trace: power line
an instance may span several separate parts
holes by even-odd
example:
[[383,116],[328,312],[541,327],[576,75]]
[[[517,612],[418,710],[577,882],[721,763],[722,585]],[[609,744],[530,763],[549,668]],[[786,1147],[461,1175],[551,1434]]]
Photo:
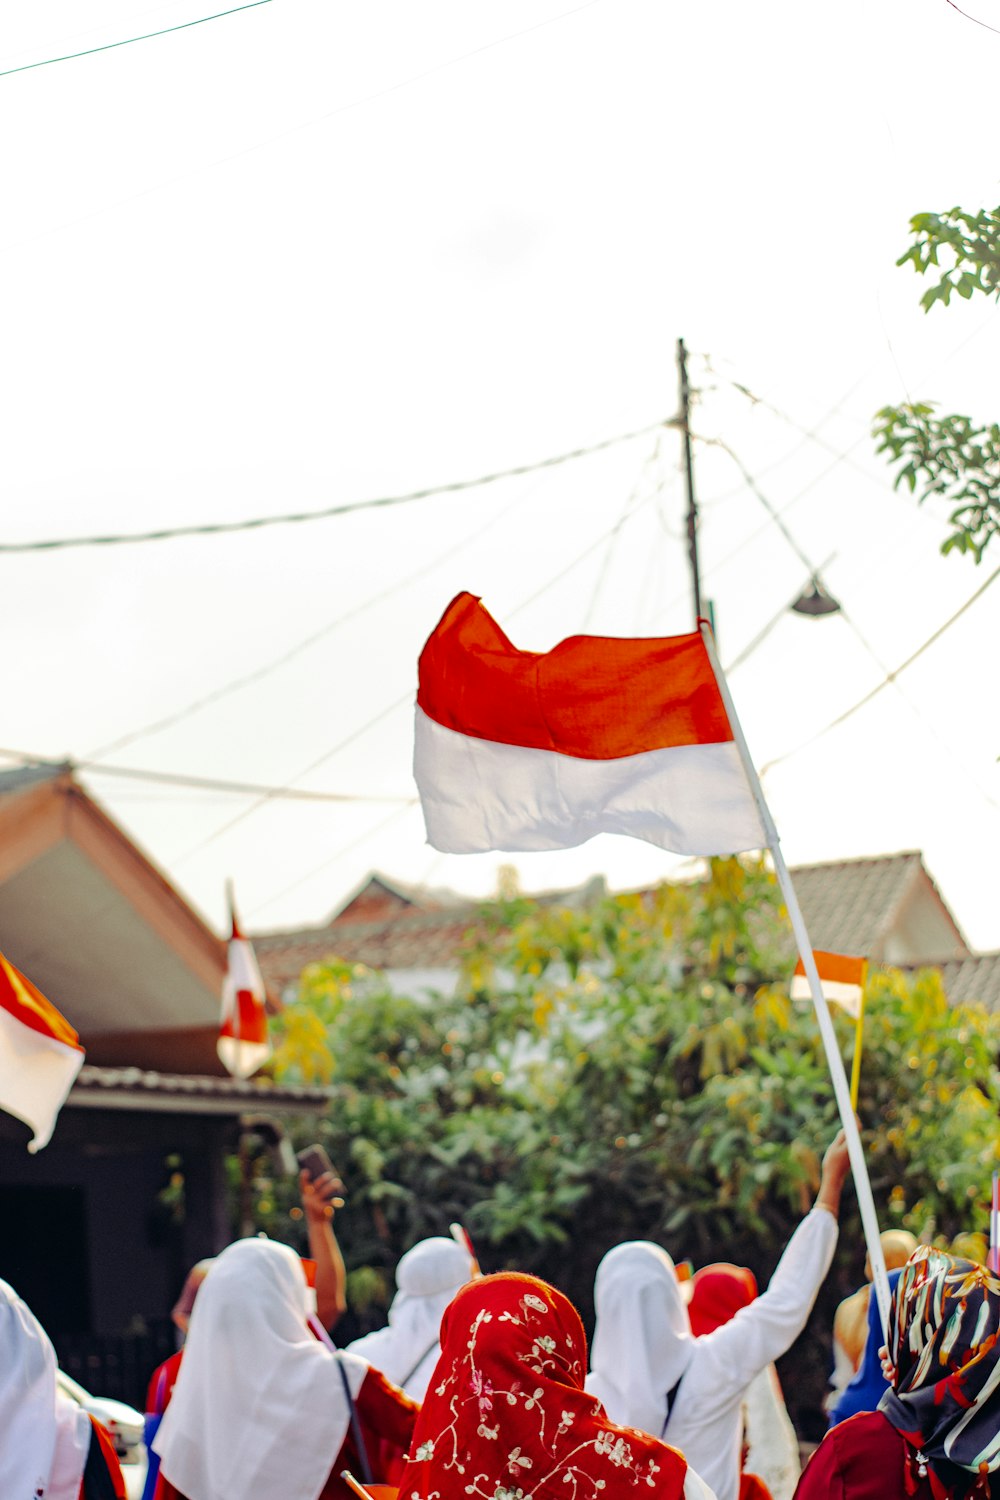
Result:
[[333,864],[358,845],[375,836],[401,817],[408,810],[404,808],[397,808],[371,828],[364,831],[340,847],[334,854],[329,856],[321,863],[257,905],[247,913],[248,917],[254,917],[261,911],[305,884]]
[[[139,768],[103,765],[89,759],[71,760],[61,763],[68,769],[93,775],[134,780],[170,786],[222,792],[235,795],[255,795],[293,800],[347,804],[370,803],[396,803],[412,805],[416,799],[391,795],[339,793],[248,783],[193,774],[164,772]],[[0,750],[0,755],[27,767],[53,766],[53,762],[45,757],[6,748]]]
[[0,77],[6,76],[114,49],[186,29],[267,4],[272,0],[248,0],[248,2],[224,11],[181,23],[146,34],[123,39],[61,56],[52,57],[0,71]]
[[268,662],[227,682],[183,707],[149,723],[87,753],[88,759],[94,761],[101,760],[139,739],[172,727],[205,708],[214,705],[232,693],[261,680],[296,657],[346,623],[384,602],[443,564],[504,520],[538,489],[536,484],[455,545],[385,589],[339,615]]
[[761,776],[813,744],[828,733],[845,722],[870,702],[914,663],[956,623],[996,580],[1000,575],[998,567],[961,607],[947,620],[909,657],[860,699],[799,745],[767,762],[760,770]]
[[[584,3],[517,31],[494,39],[467,52],[437,63],[417,74],[357,99],[348,102],[313,118],[288,127],[276,134],[200,166],[196,171],[207,171],[228,164],[265,149],[293,135],[416,84],[438,72],[455,66],[471,58],[577,14],[602,0],[584,0]],[[73,219],[18,241],[0,246],[0,254],[20,248],[50,234],[58,233],[186,180],[192,173],[186,172],[147,187],[109,204],[105,204],[80,218]]]
[[[805,429],[790,416],[772,403],[756,394],[740,381],[728,380],[729,384],[755,406],[761,406],[802,436],[803,442],[811,442],[870,480],[874,477],[864,466],[854,461],[850,456],[854,449],[871,437],[870,431],[866,430],[848,449],[842,450],[819,435],[820,428],[839,408],[846,396],[831,411],[815,429]],[[862,383],[859,379],[847,394],[848,395]],[[886,481],[883,487],[895,491],[890,482]]]
[[[633,507],[636,503],[643,484],[649,471],[660,457],[661,437],[658,433],[653,449],[644,462],[634,485],[627,496],[618,519],[610,535],[601,568],[597,577],[583,621],[583,631],[588,630],[601,592],[607,577],[619,537]],[[659,494],[665,482],[661,480],[653,493]]]
[[816,569],[790,532],[776,507],[766,498],[753,477],[733,450],[722,439],[703,439],[706,443],[717,447],[727,455],[739,470],[748,486],[762,505],[793,551],[806,568],[811,577],[815,577]]
[[392,507],[439,496],[484,487],[503,480],[538,472],[586,457],[647,435],[673,423],[670,419],[665,419],[642,428],[541,460],[490,473],[474,479],[460,480],[403,493],[328,507],[318,511],[281,514],[234,521],[166,528],[131,534],[114,534],[43,540],[19,543],[0,543],[0,554],[23,553],[96,546],[103,546],[161,541],[186,536],[216,535],[254,530],[277,525],[307,523],[365,510]]
[[[287,784],[289,786],[322,765],[405,705],[415,700],[415,690],[412,685],[407,691],[293,776]],[[185,863],[280,794],[280,789],[273,792],[263,792],[248,806],[178,857],[172,863]],[[617,524],[598,537],[553,577],[507,613],[511,616],[520,613],[559,582],[608,541],[617,529]],[[652,501],[655,496],[650,496],[632,509],[630,519]]]
[[[756,650],[772,632],[790,610],[800,596],[801,590],[780,606],[779,611],[771,618],[731,662],[725,666],[725,672],[727,677],[737,670]],[[833,554],[821,565],[821,569],[829,565],[837,554]],[[841,605],[841,613],[845,612]]]
[[955,3],[955,0],[946,0],[946,3],[949,5],[965,18],[996,34],[1000,34],[996,28],[963,10]]
[[415,696],[412,686],[401,696],[300,771],[282,787],[264,789],[257,793],[253,802],[176,859],[173,863],[185,863],[269,802],[281,798],[294,786],[294,782],[316,769],[408,702],[412,702]]

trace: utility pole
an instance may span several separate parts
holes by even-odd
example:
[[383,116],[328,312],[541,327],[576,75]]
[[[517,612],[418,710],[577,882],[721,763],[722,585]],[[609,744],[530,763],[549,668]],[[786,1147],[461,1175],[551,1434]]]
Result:
[[685,344],[683,339],[679,338],[677,344],[680,404],[680,424],[683,434],[686,486],[688,509],[686,518],[689,556],[692,576],[695,625],[702,616],[702,606],[697,537],[698,516],[694,492],[693,467],[690,426],[690,390],[688,381]]

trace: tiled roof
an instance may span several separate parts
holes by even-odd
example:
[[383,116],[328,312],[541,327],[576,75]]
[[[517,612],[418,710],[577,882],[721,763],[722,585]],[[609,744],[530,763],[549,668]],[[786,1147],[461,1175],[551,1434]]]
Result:
[[[904,899],[918,880],[924,879],[941,901],[931,878],[926,872],[919,851],[907,851],[894,855],[800,866],[791,869],[792,880],[812,943],[817,948],[879,957],[881,942]],[[941,908],[954,927],[953,920],[942,900]],[[965,946],[956,926],[956,938]]]
[[253,943],[266,982],[280,991],[297,981],[305,966],[332,958],[384,970],[421,970],[454,967],[467,936],[477,925],[480,903],[470,902],[464,906],[431,912],[408,913],[382,921],[330,924],[324,927],[254,936]]
[[[446,891],[408,887],[373,874],[330,922],[316,927],[250,934],[265,981],[281,993],[296,982],[306,966],[333,958],[385,971],[434,971],[457,968],[460,953],[480,925],[483,902]],[[540,904],[578,907],[606,893],[603,877],[598,877],[569,891],[542,892],[530,898]],[[390,906],[374,920],[350,921],[351,910],[370,911],[366,901],[370,891],[376,897],[380,888],[406,894],[407,907]]]
[[1000,1011],[1000,952],[993,952],[962,959],[928,966],[940,969],[943,986],[948,999],[953,1003],[978,1002],[991,1012]]
[[[333,957],[385,970],[438,970],[456,967],[460,951],[480,920],[480,902],[468,901],[442,909],[416,907],[422,896],[415,888],[409,894],[413,907],[387,909],[379,920],[350,921],[350,902],[344,916],[319,927],[255,935],[253,940],[265,979],[279,990],[294,984],[305,966]],[[925,867],[919,850],[891,855],[799,866],[792,869],[793,882],[810,936],[816,947],[883,958],[883,942],[900,910],[915,890],[924,889],[940,909],[943,933],[955,932],[951,952],[966,950],[964,940]],[[535,900],[575,905],[598,894],[595,889],[585,887],[570,892],[546,893]],[[383,877],[372,877],[371,886],[390,885]],[[441,892],[427,893],[428,903],[441,900]],[[965,972],[961,959],[945,968]],[[985,984],[985,968],[977,981]]]
[[333,1093],[329,1088],[279,1085],[266,1078],[254,1079],[222,1078],[188,1074],[167,1074],[135,1068],[107,1068],[84,1064],[66,1103],[78,1106],[143,1108],[191,1113],[299,1112],[325,1109]]
[[390,913],[410,909],[421,911],[435,911],[445,908],[464,908],[470,905],[468,898],[446,888],[426,887],[391,879],[379,873],[371,873],[346,897],[330,917],[328,926],[336,923],[373,920]]

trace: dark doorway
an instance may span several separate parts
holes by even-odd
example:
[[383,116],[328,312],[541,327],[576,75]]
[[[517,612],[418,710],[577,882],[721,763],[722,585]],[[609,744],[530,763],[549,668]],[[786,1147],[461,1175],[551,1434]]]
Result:
[[84,1190],[80,1187],[0,1186],[0,1276],[10,1284],[54,1339],[61,1333],[88,1333],[91,1326],[89,1259]]

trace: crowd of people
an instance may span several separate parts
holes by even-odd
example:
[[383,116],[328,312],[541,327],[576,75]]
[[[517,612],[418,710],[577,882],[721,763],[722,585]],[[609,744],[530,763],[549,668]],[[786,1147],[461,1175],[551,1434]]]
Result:
[[[892,1306],[887,1338],[868,1287],[840,1306],[834,1328],[840,1344],[829,1430],[800,1474],[798,1447],[773,1365],[803,1330],[833,1257],[848,1159],[842,1133],[826,1152],[816,1203],[795,1231],[763,1292],[747,1269],[720,1262],[684,1280],[661,1245],[634,1241],[616,1246],[602,1259],[594,1282],[595,1324],[590,1356],[579,1314],[564,1293],[534,1277],[511,1271],[482,1276],[466,1242],[431,1237],[401,1257],[387,1326],[339,1349],[330,1336],[346,1309],[344,1267],[331,1225],[337,1179],[301,1180],[315,1275],[289,1247],[263,1237],[240,1240],[193,1271],[173,1312],[184,1346],[152,1376],[149,1395],[147,1500],[348,1500],[367,1493],[412,1500],[769,1500],[1000,1500],[1000,1280],[978,1264],[908,1240],[883,1237],[892,1270]],[[106,1434],[58,1395],[53,1346],[16,1293],[0,1281],[0,1498],[10,1500],[120,1500],[125,1488]]]

